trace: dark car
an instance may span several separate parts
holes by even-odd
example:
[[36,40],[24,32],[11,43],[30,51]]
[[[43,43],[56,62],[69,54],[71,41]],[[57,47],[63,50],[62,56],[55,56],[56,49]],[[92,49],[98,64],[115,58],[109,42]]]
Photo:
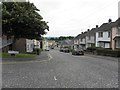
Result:
[[64,48],[63,52],[68,53],[70,52],[70,49],[68,48]]
[[63,52],[63,48],[61,46],[60,51],[61,52]]
[[81,49],[76,49],[78,50],[73,50],[72,53],[72,55],[84,55],[84,51]]

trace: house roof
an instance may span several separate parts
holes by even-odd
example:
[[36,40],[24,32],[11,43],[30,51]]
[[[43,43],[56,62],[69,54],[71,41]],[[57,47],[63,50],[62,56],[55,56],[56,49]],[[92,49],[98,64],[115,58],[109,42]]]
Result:
[[114,26],[115,25],[116,26],[120,26],[120,18],[118,18],[115,22]]
[[98,29],[98,31],[110,31],[112,27],[116,25],[116,23],[115,22],[111,22],[109,23],[103,23]]
[[93,28],[85,34],[88,36],[89,35],[94,35],[98,29],[99,28]]
[[74,40],[80,38],[78,37],[82,34],[78,34],[74,39]]
[[70,40],[65,40],[61,42],[61,45],[71,45],[72,43],[72,41]]
[[112,27],[119,26],[120,26],[120,18],[118,18],[115,22],[103,23],[100,27],[96,28],[93,28],[89,31],[87,31],[82,34],[78,34],[73,40],[79,39],[80,38],[84,38],[84,37],[89,35],[93,35],[97,32],[104,31],[110,31]]
[[84,34],[79,34],[77,38],[85,38],[85,37],[87,33],[87,32],[82,33]]

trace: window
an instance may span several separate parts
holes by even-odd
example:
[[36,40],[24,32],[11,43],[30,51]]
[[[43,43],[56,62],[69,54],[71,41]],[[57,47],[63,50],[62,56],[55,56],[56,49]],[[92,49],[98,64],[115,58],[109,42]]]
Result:
[[33,44],[31,44],[31,48],[33,48]]
[[103,32],[99,32],[98,35],[98,37],[103,37]]
[[81,37],[81,42],[83,42],[83,39]]
[[110,37],[110,32],[108,32],[108,37]]
[[100,47],[104,48],[105,46],[103,42],[99,42],[99,47]]
[[29,50],[29,45],[27,45],[27,50]]
[[88,40],[91,40],[91,38],[92,37],[88,36]]
[[120,27],[118,27],[118,35],[120,35]]

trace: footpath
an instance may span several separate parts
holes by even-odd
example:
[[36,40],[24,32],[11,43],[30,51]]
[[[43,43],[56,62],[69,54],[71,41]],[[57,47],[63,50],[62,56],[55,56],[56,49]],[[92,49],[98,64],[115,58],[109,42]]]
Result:
[[98,55],[91,53],[85,53],[86,56],[90,56],[91,57],[104,59],[109,60],[116,61],[120,60],[120,56],[119,58],[117,57],[104,56]]

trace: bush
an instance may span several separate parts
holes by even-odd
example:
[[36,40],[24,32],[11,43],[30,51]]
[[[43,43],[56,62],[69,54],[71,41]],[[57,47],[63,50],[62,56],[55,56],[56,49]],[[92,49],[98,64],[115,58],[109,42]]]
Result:
[[35,52],[38,56],[42,50],[43,49],[38,48],[34,48],[33,50],[34,54]]
[[97,54],[100,55],[109,56],[116,57],[120,57],[120,50],[116,50],[108,49],[100,48],[96,50]]
[[94,47],[88,47],[87,50],[88,52],[92,52],[96,51],[96,48]]

